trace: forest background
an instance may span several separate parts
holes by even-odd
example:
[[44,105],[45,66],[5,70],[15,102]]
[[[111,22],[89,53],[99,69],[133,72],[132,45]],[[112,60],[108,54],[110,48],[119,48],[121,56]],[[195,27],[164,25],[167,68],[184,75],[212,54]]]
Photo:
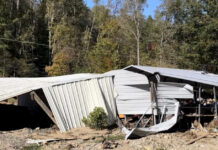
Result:
[[146,0],[104,0],[104,5],[98,0],[94,0],[94,5],[91,9],[86,6],[83,0],[0,0],[0,76],[5,77],[25,77],[48,76],[53,76],[85,72],[93,73],[100,73],[115,69],[120,69],[132,64],[191,69],[201,70],[216,73],[218,73],[218,0],[162,0],[160,5],[155,12],[155,17],[147,16],[144,12],[147,7]]

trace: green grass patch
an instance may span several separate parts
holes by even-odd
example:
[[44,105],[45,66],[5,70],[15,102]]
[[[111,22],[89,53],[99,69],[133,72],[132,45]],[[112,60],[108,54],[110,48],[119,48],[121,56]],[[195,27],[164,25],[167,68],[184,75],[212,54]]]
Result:
[[158,150],[168,150],[165,148],[157,148],[159,149],[155,149]]
[[30,144],[32,145],[25,146],[20,150],[42,150],[42,146],[40,146],[36,144]]
[[124,140],[125,138],[125,136],[121,134],[117,134],[119,135],[108,135],[106,138],[106,140],[111,141]]

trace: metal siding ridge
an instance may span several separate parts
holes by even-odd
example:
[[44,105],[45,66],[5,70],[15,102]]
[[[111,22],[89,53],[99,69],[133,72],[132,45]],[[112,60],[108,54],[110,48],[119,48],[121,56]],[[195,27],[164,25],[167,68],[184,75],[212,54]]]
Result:
[[51,93],[51,90],[54,90],[49,88],[50,87],[45,87],[47,88],[43,88],[43,91],[45,95],[49,105],[51,109],[53,114],[58,126],[62,133],[63,132],[64,132],[66,127],[63,125],[63,121],[65,120],[62,120],[62,116],[61,118],[60,113],[58,109],[57,104],[56,104],[54,99],[57,99],[53,96],[55,95]]
[[[74,97],[75,99],[76,106],[78,109],[78,115],[79,113],[78,117],[79,115],[79,119],[80,121],[83,116],[82,113],[81,103],[80,105],[78,94],[76,88],[76,84],[74,83],[72,83]],[[81,120],[80,122],[80,126],[82,126]]]
[[71,118],[69,113],[69,109],[67,103],[67,101],[65,97],[66,92],[64,90],[64,85],[66,84],[61,85],[63,86],[58,86],[59,91],[61,98],[61,102],[62,102],[65,109],[63,110],[65,110],[66,118],[68,120],[66,120],[68,127],[69,130],[71,127]]
[[74,128],[81,126],[79,118],[78,107],[77,107],[74,95],[72,86],[73,86],[71,82],[69,85],[69,92],[70,98],[72,103],[73,113],[75,119],[74,122],[75,120],[75,124]]
[[110,95],[112,95],[112,91],[109,90],[110,88],[112,90],[112,86],[111,88],[110,84],[111,86],[109,78],[106,78],[101,81],[104,81],[105,85],[105,88],[104,86],[105,89],[103,89],[104,94],[108,95],[106,97],[107,104],[108,103],[109,104],[109,108],[112,113],[111,115],[110,113],[110,118],[112,122],[115,118],[114,117],[114,115],[115,115],[113,110],[115,110],[114,105],[114,98]]
[[69,98],[69,93],[67,89],[67,84],[64,84],[62,90],[63,90],[63,94],[65,95],[63,95],[65,102],[66,100],[66,106],[68,107],[66,107],[68,111],[69,117],[69,121],[70,123],[69,124],[70,128],[73,128],[73,124],[74,124],[73,118],[72,107],[70,102],[71,100]]
[[69,95],[73,92],[70,90],[70,83],[65,85],[66,91],[66,96],[68,101],[68,105],[70,109],[70,110],[71,124],[72,122],[71,128],[76,127],[76,120],[75,115],[73,110],[74,108],[73,103],[71,98],[73,98]]
[[56,95],[58,95],[57,100],[58,103],[61,109],[60,113],[63,114],[65,122],[66,130],[70,129],[69,128],[68,120],[68,116],[67,116],[65,107],[66,107],[63,102],[62,99],[61,93],[60,92],[60,88],[59,90],[60,86],[56,86],[54,87]]

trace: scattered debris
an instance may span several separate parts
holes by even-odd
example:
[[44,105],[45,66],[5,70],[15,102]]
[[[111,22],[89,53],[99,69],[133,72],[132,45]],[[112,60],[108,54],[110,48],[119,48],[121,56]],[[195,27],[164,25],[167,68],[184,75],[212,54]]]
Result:
[[192,144],[197,141],[203,138],[205,138],[209,136],[210,135],[214,137],[218,136],[218,134],[206,133],[208,134],[201,135],[201,136],[186,143],[186,145]]
[[[0,135],[0,150],[23,150],[29,148],[36,148],[46,150],[58,150],[62,149],[67,150],[73,150],[71,149],[80,150],[86,149],[93,150],[102,150],[104,146],[106,149],[127,150],[138,149],[155,150],[159,149],[172,150],[195,150],[204,149],[217,150],[217,145],[218,133],[209,133],[209,135],[194,142],[193,144],[186,145],[186,143],[208,133],[195,132],[189,131],[183,132],[165,133],[161,133],[147,136],[139,139],[129,140],[124,140],[124,135],[120,135],[119,129],[114,129],[109,132],[106,130],[98,131],[87,128],[82,128],[74,129],[70,131],[65,133],[61,133],[57,130],[54,130],[50,128],[45,129],[33,130],[26,129],[9,132],[5,131],[5,133]],[[61,139],[63,140],[52,141],[45,144],[40,143],[39,147],[37,144],[28,144],[25,142],[29,139],[36,140]],[[75,140],[64,140],[64,139],[75,138]]]
[[27,142],[25,143],[30,144],[38,144],[36,145],[45,144],[49,142],[60,141],[64,140],[62,141],[72,140],[76,140],[76,138],[68,138],[64,139],[53,139],[41,140],[27,139]]
[[106,149],[112,149],[117,148],[118,144],[118,143],[110,141],[107,141],[103,142],[103,146],[102,144],[103,147],[101,148]]

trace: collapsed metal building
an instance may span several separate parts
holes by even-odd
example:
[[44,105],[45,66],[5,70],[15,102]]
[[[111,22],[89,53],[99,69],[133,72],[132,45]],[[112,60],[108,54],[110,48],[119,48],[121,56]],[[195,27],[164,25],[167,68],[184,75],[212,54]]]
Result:
[[[143,66],[129,66],[124,69],[130,71],[144,75],[148,78],[150,87],[151,98],[150,99],[151,103],[152,115],[146,118],[146,109],[143,115],[141,115],[134,127],[130,130],[123,126],[123,129],[126,134],[126,138],[137,137],[145,136],[149,134],[158,132],[165,131],[173,127],[178,121],[178,116],[184,116],[193,117],[201,123],[201,117],[212,117],[217,119],[217,106],[216,91],[216,87],[218,87],[218,75],[213,74],[201,71],[178,69],[166,68]],[[213,99],[212,103],[208,106],[210,110],[213,109],[208,115],[206,111],[202,113],[202,106],[207,105],[207,102],[203,101],[202,94],[202,88],[207,89],[211,89],[213,93]],[[150,120],[153,122],[147,128],[146,126]],[[145,123],[141,123],[144,117],[145,119]],[[186,112],[185,108],[190,108]],[[170,112],[172,108],[174,111]]]
[[[169,130],[179,122],[179,116],[184,115],[194,117],[200,122],[202,117],[209,116],[217,117],[216,87],[218,86],[218,77],[217,75],[199,71],[141,66],[129,66],[120,70],[115,70],[102,74],[79,74],[56,77],[38,78],[0,78],[0,101],[8,99],[12,97],[18,97],[18,105],[26,107],[33,111],[35,105],[39,105],[49,117],[58,127],[63,132],[75,128],[84,126],[81,121],[83,117],[87,117],[90,112],[96,107],[102,107],[109,117],[109,124],[113,124],[118,120],[122,129],[126,134],[126,138],[138,137],[145,136],[149,134]],[[214,109],[212,114],[206,114],[202,111],[202,88],[212,88],[214,94],[213,99],[216,101],[209,107]],[[183,106],[188,106],[187,103],[192,104],[195,111],[185,111]]]
[[102,107],[109,116],[109,124],[113,124],[116,119],[115,97],[116,95],[114,89],[112,76],[106,76],[91,74],[77,74],[71,75],[57,77],[37,78],[0,78],[0,101],[8,99],[12,97],[18,97],[18,106],[23,106],[28,107],[30,111],[34,111],[34,110],[38,104],[49,117],[58,127],[62,132],[67,131],[73,128],[82,127],[82,121],[83,117],[87,117],[90,112],[96,107]]

